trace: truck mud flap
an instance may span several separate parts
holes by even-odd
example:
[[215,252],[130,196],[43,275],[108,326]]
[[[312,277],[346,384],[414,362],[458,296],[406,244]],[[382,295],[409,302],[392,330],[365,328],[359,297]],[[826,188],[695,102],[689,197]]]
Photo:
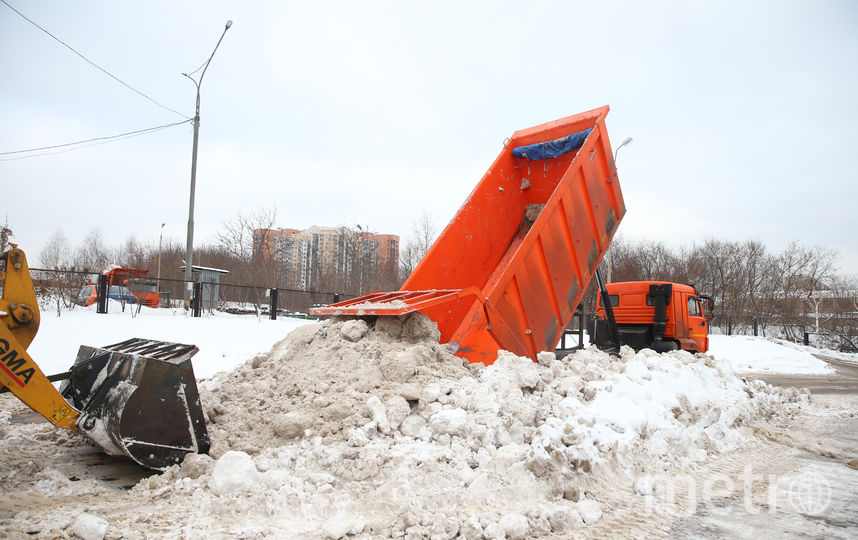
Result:
[[61,394],[82,412],[77,428],[111,455],[125,455],[144,467],[160,470],[181,462],[187,453],[208,453],[210,443],[190,358],[198,351],[197,346],[136,338],[105,347],[81,346],[68,380],[60,388]]

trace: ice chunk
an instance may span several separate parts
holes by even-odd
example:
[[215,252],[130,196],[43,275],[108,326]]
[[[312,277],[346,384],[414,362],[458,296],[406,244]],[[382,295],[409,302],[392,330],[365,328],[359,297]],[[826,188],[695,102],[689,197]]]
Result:
[[251,488],[257,483],[259,473],[251,457],[244,452],[232,450],[227,452],[216,461],[208,482],[208,488],[217,495],[227,495],[244,489]]
[[72,532],[84,540],[102,540],[107,532],[108,522],[94,515],[84,513],[79,515],[72,526]]

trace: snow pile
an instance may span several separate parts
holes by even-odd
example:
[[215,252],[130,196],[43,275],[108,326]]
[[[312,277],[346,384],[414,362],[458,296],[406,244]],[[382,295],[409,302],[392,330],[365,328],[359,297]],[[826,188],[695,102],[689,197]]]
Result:
[[[494,365],[480,370],[469,368],[437,343],[437,330],[419,313],[403,319],[379,318],[374,324],[361,320],[333,321],[299,329],[265,355],[202,386],[202,398],[208,410],[215,463],[189,474],[186,466],[152,478],[135,488],[144,493],[168,488],[178,496],[191,493],[214,506],[227,492],[237,507],[254,514],[253,523],[263,535],[285,525],[298,536],[323,533],[332,539],[352,534],[486,538],[519,537],[567,531],[598,520],[602,511],[588,490],[602,474],[623,469],[660,470],[689,464],[736,447],[745,440],[741,427],[785,411],[784,404],[807,399],[796,391],[783,391],[759,382],[748,385],[734,375],[728,362],[681,352],[662,355],[625,349],[619,360],[592,348],[557,361],[551,353],[542,353],[539,363],[502,352]],[[239,477],[254,478],[253,486],[221,493],[213,486],[241,484]],[[236,475],[235,466],[219,467],[223,460],[237,461],[244,472]],[[256,470],[244,470],[252,458]]]
[[[451,355],[439,344],[437,327],[424,315],[400,318],[388,317],[380,318],[372,325],[361,319],[306,325],[295,330],[284,340],[276,344],[268,354],[261,354],[231,372],[221,374],[200,385],[201,398],[213,444],[211,454],[217,456],[228,450],[240,450],[253,455],[264,448],[286,444],[293,440],[316,436],[323,437],[328,442],[347,438],[352,428],[361,427],[372,421],[385,433],[397,428],[410,412],[409,400],[416,402],[424,386],[439,379],[455,379],[472,376],[464,360]],[[366,405],[371,396],[371,406]]]
[[741,373],[758,372],[792,373],[797,374],[830,374],[836,372],[829,364],[815,357],[806,350],[802,350],[798,348],[786,346],[784,342],[777,342],[766,338],[747,336],[732,336],[710,335],[710,354],[722,360],[728,360],[736,371]]
[[[736,377],[728,362],[704,355],[637,353],[625,348],[618,359],[591,348],[557,361],[551,353],[540,353],[539,364],[502,351],[492,367],[467,366],[438,343],[437,328],[420,313],[401,318],[332,321],[299,328],[265,355],[258,355],[243,366],[201,384],[201,394],[213,442],[211,456],[189,455],[181,465],[141,481],[131,491],[54,509],[44,531],[63,532],[84,512],[108,521],[108,537],[140,537],[140,531],[192,538],[213,536],[323,538],[363,537],[516,538],[562,535],[600,520],[606,509],[599,503],[600,489],[647,489],[634,483],[636,478],[694,463],[744,444],[749,425],[785,413],[808,399],[794,389],[782,390],[757,381],[749,384]],[[19,512],[9,522],[10,530],[23,530],[27,512]],[[0,475],[0,488],[9,486]]]

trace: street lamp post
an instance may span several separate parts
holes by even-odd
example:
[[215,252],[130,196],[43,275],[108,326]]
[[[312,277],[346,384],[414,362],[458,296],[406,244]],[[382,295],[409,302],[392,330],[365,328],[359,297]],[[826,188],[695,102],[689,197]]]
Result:
[[162,222],[160,235],[159,240],[159,249],[157,271],[157,282],[156,284],[157,290],[160,294],[160,274],[161,266],[162,246],[163,234],[165,223]]
[[617,155],[620,149],[633,141],[633,137],[627,137],[616,149],[614,153],[614,161],[616,162]]
[[204,75],[226,32],[232,26],[232,21],[228,20],[221,36],[208,60],[203,65],[199,80],[195,80],[190,74],[182,73],[196,85],[196,102],[195,115],[193,121],[194,130],[193,139],[189,210],[185,267],[185,282],[184,299],[187,307],[192,291],[192,267],[194,223],[193,219],[194,213],[195,192],[200,114],[200,88]]
[[[606,283],[612,283],[612,258],[611,247],[610,243],[607,250],[606,259],[606,264],[607,268],[606,277]],[[616,149],[614,153],[614,157],[615,167],[616,169],[616,163],[617,155],[620,149],[633,141],[633,137],[627,137]]]

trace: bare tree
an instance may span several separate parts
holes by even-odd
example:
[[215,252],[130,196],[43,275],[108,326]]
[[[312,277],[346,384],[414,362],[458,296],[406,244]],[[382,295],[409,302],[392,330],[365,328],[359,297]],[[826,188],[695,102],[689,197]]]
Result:
[[71,270],[71,251],[67,239],[58,229],[49,239],[39,254],[39,266],[51,272],[34,272],[33,275],[36,286],[40,304],[43,309],[49,309],[55,305],[59,313],[63,308],[67,309],[74,306],[73,302],[87,278]]
[[142,268],[146,267],[151,251],[146,245],[142,244],[132,235],[126,241],[118,250],[116,260],[123,266],[133,268]]
[[283,261],[276,258],[275,241],[275,229],[277,217],[277,207],[265,208],[261,207],[249,213],[239,213],[232,220],[225,222],[222,230],[217,233],[218,245],[224,252],[237,260],[239,266],[233,277],[238,281],[257,286],[255,297],[257,311],[263,302],[267,288],[279,286],[284,268]]
[[111,261],[107,248],[104,244],[100,230],[94,228],[85,238],[74,254],[73,258],[74,266],[79,269],[88,270],[98,272],[104,271]]
[[421,213],[414,221],[410,235],[400,250],[400,276],[403,281],[410,275],[431,247],[437,237],[437,230],[434,219],[429,211],[424,208]]
[[7,217],[5,224],[0,227],[0,252],[5,252],[8,246],[9,240],[14,235],[8,223],[8,219]]
[[67,268],[70,264],[70,255],[71,251],[69,246],[68,241],[61,231],[57,229],[49,239],[39,254],[39,263],[42,268],[54,270]]

